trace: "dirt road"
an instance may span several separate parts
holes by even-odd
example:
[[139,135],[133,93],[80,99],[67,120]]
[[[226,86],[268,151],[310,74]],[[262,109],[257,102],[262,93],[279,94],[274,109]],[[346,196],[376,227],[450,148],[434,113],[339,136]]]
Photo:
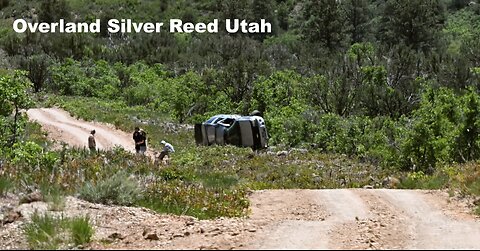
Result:
[[265,225],[252,241],[246,243],[245,248],[250,249],[480,249],[480,219],[471,214],[471,208],[459,202],[449,202],[449,197],[445,192],[437,191],[403,190],[395,190],[379,189],[375,190],[359,189],[344,189],[330,190],[287,190],[283,191],[275,190],[259,192],[252,197],[253,206],[252,219],[256,220],[271,218],[269,223]]
[[[135,249],[139,248],[184,249],[365,249],[480,249],[480,219],[471,214],[472,208],[463,201],[450,198],[446,192],[439,191],[346,189],[329,190],[279,190],[257,191],[250,197],[252,214],[246,219],[222,219],[210,221],[196,221],[192,223],[179,223],[178,229],[168,222],[161,226],[153,225],[148,226],[152,231],[173,233],[156,241],[146,240],[141,236],[144,226],[130,223],[139,221],[135,219],[121,219],[118,223],[106,222],[96,228],[107,229],[103,236],[118,233],[130,237],[107,246],[100,245],[93,248],[122,248]],[[133,152],[133,141],[130,134],[114,129],[113,126],[76,120],[60,109],[33,109],[28,111],[29,118],[40,123],[52,139],[63,141],[71,145],[81,147],[86,146],[89,131],[93,129],[97,130],[97,143],[100,148],[110,148],[117,144]],[[145,219],[159,216],[146,215]],[[103,213],[109,213],[110,208]],[[95,212],[99,215],[103,212]]]
[[[37,122],[42,125],[42,129],[48,132],[48,137],[57,141],[64,142],[71,146],[80,147],[88,147],[88,137],[91,130],[96,130],[95,139],[96,137],[97,148],[102,149],[110,149],[116,146],[119,146],[130,152],[135,152],[133,139],[131,134],[116,129],[111,125],[95,122],[88,122],[76,119],[70,116],[67,112],[60,109],[52,108],[41,108],[39,109],[31,109],[27,111],[29,119]],[[148,155],[152,154],[149,150]]]

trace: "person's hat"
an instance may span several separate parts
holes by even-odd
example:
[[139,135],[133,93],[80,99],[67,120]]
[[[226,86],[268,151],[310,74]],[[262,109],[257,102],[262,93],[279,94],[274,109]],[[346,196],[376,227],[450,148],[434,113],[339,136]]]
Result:
[[162,140],[161,143],[162,144],[166,144],[166,141]]
[[95,130],[91,130],[91,134],[95,134],[96,131]]

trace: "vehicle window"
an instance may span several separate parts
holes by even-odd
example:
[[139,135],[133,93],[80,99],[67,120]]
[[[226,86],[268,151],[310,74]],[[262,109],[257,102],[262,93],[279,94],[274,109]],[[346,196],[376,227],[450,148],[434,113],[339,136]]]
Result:
[[235,119],[231,118],[227,118],[222,121],[221,122],[221,123],[230,125],[230,126],[234,123]]
[[210,118],[210,119],[205,122],[207,123],[214,123],[214,121],[218,120],[218,117],[214,117]]

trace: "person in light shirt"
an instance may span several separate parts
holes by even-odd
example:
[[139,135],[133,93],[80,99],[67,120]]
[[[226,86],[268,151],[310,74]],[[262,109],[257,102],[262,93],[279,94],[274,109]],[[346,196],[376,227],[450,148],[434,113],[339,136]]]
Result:
[[171,144],[166,142],[167,141],[163,140],[162,139],[161,144],[164,145],[163,149],[160,154],[158,158],[159,160],[163,160],[163,158],[167,155],[169,155],[170,158],[170,153],[171,153],[175,152],[174,148]]

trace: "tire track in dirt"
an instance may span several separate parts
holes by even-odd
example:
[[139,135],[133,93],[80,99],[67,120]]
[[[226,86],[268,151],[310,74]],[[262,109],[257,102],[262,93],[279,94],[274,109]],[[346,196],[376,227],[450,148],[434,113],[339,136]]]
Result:
[[[67,112],[56,108],[40,108],[38,109],[31,109],[27,111],[28,118],[42,125],[43,129],[49,133],[49,137],[58,141],[64,142],[68,145],[81,148],[88,147],[88,138],[91,130],[96,130],[95,136],[98,149],[106,150],[111,149],[117,146],[121,147],[127,151],[134,153],[134,143],[131,135],[120,130],[115,129],[113,126],[97,122],[88,122],[71,117]],[[153,152],[149,149],[146,154],[153,157]]]
[[370,213],[365,217],[356,217],[354,222],[350,222],[336,226],[330,238],[338,241],[337,247],[348,250],[357,249],[400,249],[404,244],[404,240],[409,239],[406,229],[407,225],[408,216],[396,209],[394,205],[387,203],[376,190],[370,190],[357,189],[352,190],[363,202]]
[[433,198],[427,198],[426,191],[392,190],[379,190],[385,200],[401,209],[410,217],[408,222],[411,239],[406,243],[406,249],[480,249],[480,222],[478,219],[462,217],[455,217],[456,214],[449,211],[445,213],[445,209],[438,208],[428,201]]
[[[292,219],[272,221],[265,226],[244,248],[251,249],[480,249],[480,220],[472,215],[466,217],[461,211],[443,207],[438,208],[446,198],[439,195],[440,191],[395,190],[381,189],[376,190],[358,189],[343,189],[327,190],[297,190],[295,201],[296,206],[302,208],[301,205],[316,204],[315,208],[324,212],[311,212],[312,215],[321,214],[325,216],[324,220],[296,220]],[[252,196],[253,207],[260,207],[256,210],[252,210],[252,219],[261,218],[262,214],[255,213],[266,206],[261,204],[273,202],[264,197],[260,199]],[[284,196],[292,192],[288,190],[271,190],[268,195],[276,198],[276,201],[291,200],[291,195]],[[275,219],[275,205],[268,205],[271,219]],[[451,217],[461,213],[461,217]]]
[[[317,208],[323,210],[319,212],[310,212],[310,214],[325,214],[324,218],[309,220],[309,218],[297,220],[287,220],[273,223],[264,230],[265,238],[261,237],[246,246],[249,249],[329,249],[333,246],[338,246],[335,240],[333,244],[329,237],[336,226],[348,222],[354,222],[356,217],[364,217],[368,215],[368,211],[361,200],[350,190],[300,190],[296,195],[296,205],[299,206],[313,204]],[[277,195],[272,194],[273,197],[278,197],[279,201],[286,199],[277,192]],[[287,190],[283,192],[287,194],[291,191]]]

